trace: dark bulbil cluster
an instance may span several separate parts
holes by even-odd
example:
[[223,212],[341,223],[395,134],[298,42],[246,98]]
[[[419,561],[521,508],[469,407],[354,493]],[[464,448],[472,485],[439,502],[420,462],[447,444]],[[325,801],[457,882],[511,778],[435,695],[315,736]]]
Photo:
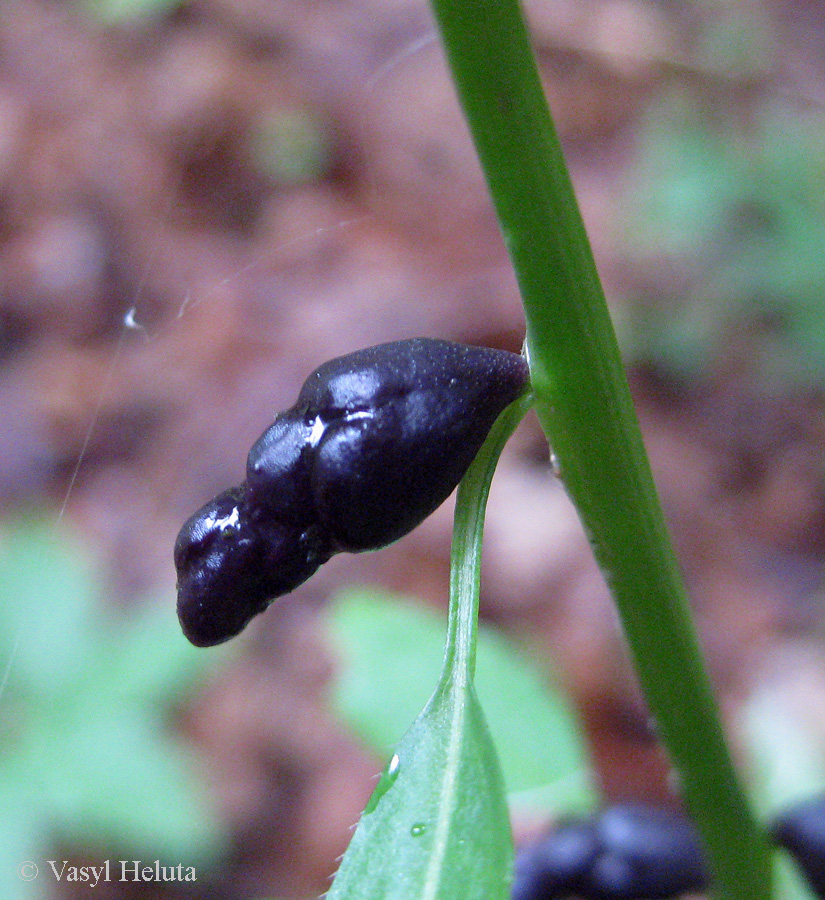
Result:
[[307,378],[293,407],[280,414],[249,452],[245,482],[217,496],[186,521],[177,538],[174,555],[178,576],[178,614],[185,635],[197,646],[211,646],[235,635],[273,600],[300,585],[335,553],[366,551],[386,546],[412,530],[450,495],[471,463],[498,415],[527,388],[527,362],[517,354],[421,337],[368,348],[324,363]]
[[[640,803],[611,806],[590,819],[568,823],[535,843],[522,849],[517,856],[511,900],[556,900],[573,897],[589,900],[666,900],[707,888],[709,881],[696,832],[684,816]],[[792,855],[817,896],[825,900],[825,795],[819,795],[792,808],[774,820],[769,830],[772,840]]]
[[688,820],[677,813],[642,804],[622,804],[609,807],[591,819],[568,823],[517,854],[511,900],[554,900],[558,898],[579,897],[585,900],[665,900],[705,888],[708,881],[698,837]]

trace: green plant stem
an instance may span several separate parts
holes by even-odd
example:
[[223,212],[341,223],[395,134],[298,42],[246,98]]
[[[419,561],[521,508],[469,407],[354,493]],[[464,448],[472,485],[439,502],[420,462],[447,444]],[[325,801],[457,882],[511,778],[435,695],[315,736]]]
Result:
[[449,677],[468,682],[473,678],[475,666],[480,578],[481,548],[486,505],[493,474],[503,447],[531,405],[533,396],[526,394],[505,409],[495,422],[480,451],[459,484],[456,500],[453,539],[451,553],[450,596],[446,645],[442,679]]
[[565,484],[578,509],[600,565],[616,600],[640,682],[677,774],[684,799],[703,838],[718,896],[731,900],[769,900],[771,893],[769,850],[740,787],[727,748],[653,482],[604,297],[557,136],[547,107],[517,0],[431,0],[460,99],[474,139],[521,290],[527,321],[527,342],[538,415],[558,459]]

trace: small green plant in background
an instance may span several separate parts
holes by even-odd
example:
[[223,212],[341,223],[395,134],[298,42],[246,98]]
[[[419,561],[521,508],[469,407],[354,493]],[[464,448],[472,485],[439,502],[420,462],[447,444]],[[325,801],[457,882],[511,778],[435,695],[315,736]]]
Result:
[[821,299],[825,294],[825,144],[821,122],[766,103],[745,125],[712,124],[694,96],[681,92],[653,110],[640,134],[641,156],[631,176],[632,187],[622,206],[622,237],[630,257],[663,276],[648,301],[642,296],[634,301],[623,337],[628,359],[653,361],[665,370],[688,380],[720,367],[735,341],[751,372],[764,383],[789,386],[821,385],[825,380],[825,324]]
[[102,603],[99,588],[81,549],[43,520],[7,522],[0,537],[0,569],[2,576],[0,611],[0,817],[4,829],[0,848],[0,895],[21,900],[43,896],[42,883],[21,881],[15,873],[22,861],[32,860],[42,867],[59,852],[107,855],[205,869],[215,863],[226,844],[191,749],[169,729],[173,711],[204,678],[207,661],[181,637],[171,602],[149,603],[128,614],[117,614]]
[[291,186],[318,180],[329,172],[333,159],[333,149],[322,120],[304,111],[296,109],[274,112],[258,122],[251,141],[250,152],[257,170],[265,175],[276,185]]

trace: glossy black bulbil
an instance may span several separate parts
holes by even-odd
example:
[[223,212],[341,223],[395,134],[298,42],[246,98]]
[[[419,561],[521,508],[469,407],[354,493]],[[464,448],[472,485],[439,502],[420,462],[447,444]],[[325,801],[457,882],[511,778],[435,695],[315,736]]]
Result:
[[358,552],[384,547],[411,531],[449,496],[471,463],[498,415],[527,388],[527,362],[517,354],[421,337],[368,348],[324,363],[307,378],[293,407],[279,415],[249,452],[245,483],[214,498],[185,522],[175,545],[175,562],[178,574],[178,613],[184,633],[196,645],[209,646],[234,636],[275,598],[296,588],[336,551]]
[[818,897],[825,898],[825,795],[820,795],[796,806],[775,820],[771,829],[771,835],[775,842],[786,849],[793,855]]
[[667,900],[692,891],[701,891],[707,884],[707,875],[697,836],[691,824],[680,814],[642,804],[621,804],[610,807],[591,819],[567,824],[536,843],[520,851],[516,858],[515,877],[511,894],[512,900],[553,900],[557,898],[580,897],[586,900]]
[[240,632],[252,617],[266,608],[272,598],[289,592],[309,578],[331,554],[325,537],[314,525],[303,529],[291,524],[259,516],[248,506],[245,488],[241,486],[220,494],[186,521],[175,543],[174,558],[177,571],[178,615],[184,634],[196,646],[209,646],[219,643]]

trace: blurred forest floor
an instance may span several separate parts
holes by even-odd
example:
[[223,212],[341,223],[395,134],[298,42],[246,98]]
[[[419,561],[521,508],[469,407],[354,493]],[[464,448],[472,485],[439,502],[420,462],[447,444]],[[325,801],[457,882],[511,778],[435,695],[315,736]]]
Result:
[[[359,347],[418,334],[520,350],[524,330],[516,287],[426,9],[418,0],[345,0],[281,3],[270,0],[5,0],[0,9],[0,409],[0,535],[14,528],[20,511],[38,508],[77,533],[98,565],[112,606],[132,607],[159,590],[173,604],[172,544],[181,522],[208,498],[241,479],[247,450],[319,362]],[[825,405],[825,13],[816,1],[537,0],[527,6],[542,72],[625,351],[645,438],[734,746],[739,747],[742,710],[757,692],[770,691],[824,750]],[[232,662],[179,712],[177,723],[202,759],[233,846],[209,897],[307,897],[322,892],[381,763],[333,718],[325,693],[337,663],[317,625],[318,611],[343,584],[374,584],[444,606],[447,588],[451,515],[449,503],[413,534],[379,554],[334,559],[313,579],[254,623]],[[556,667],[583,717],[603,796],[672,801],[667,767],[633,679],[609,596],[563,489],[551,476],[546,445],[535,421],[527,420],[506,452],[491,495],[482,586],[482,615]],[[107,896],[200,896],[179,887],[109,886]]]

